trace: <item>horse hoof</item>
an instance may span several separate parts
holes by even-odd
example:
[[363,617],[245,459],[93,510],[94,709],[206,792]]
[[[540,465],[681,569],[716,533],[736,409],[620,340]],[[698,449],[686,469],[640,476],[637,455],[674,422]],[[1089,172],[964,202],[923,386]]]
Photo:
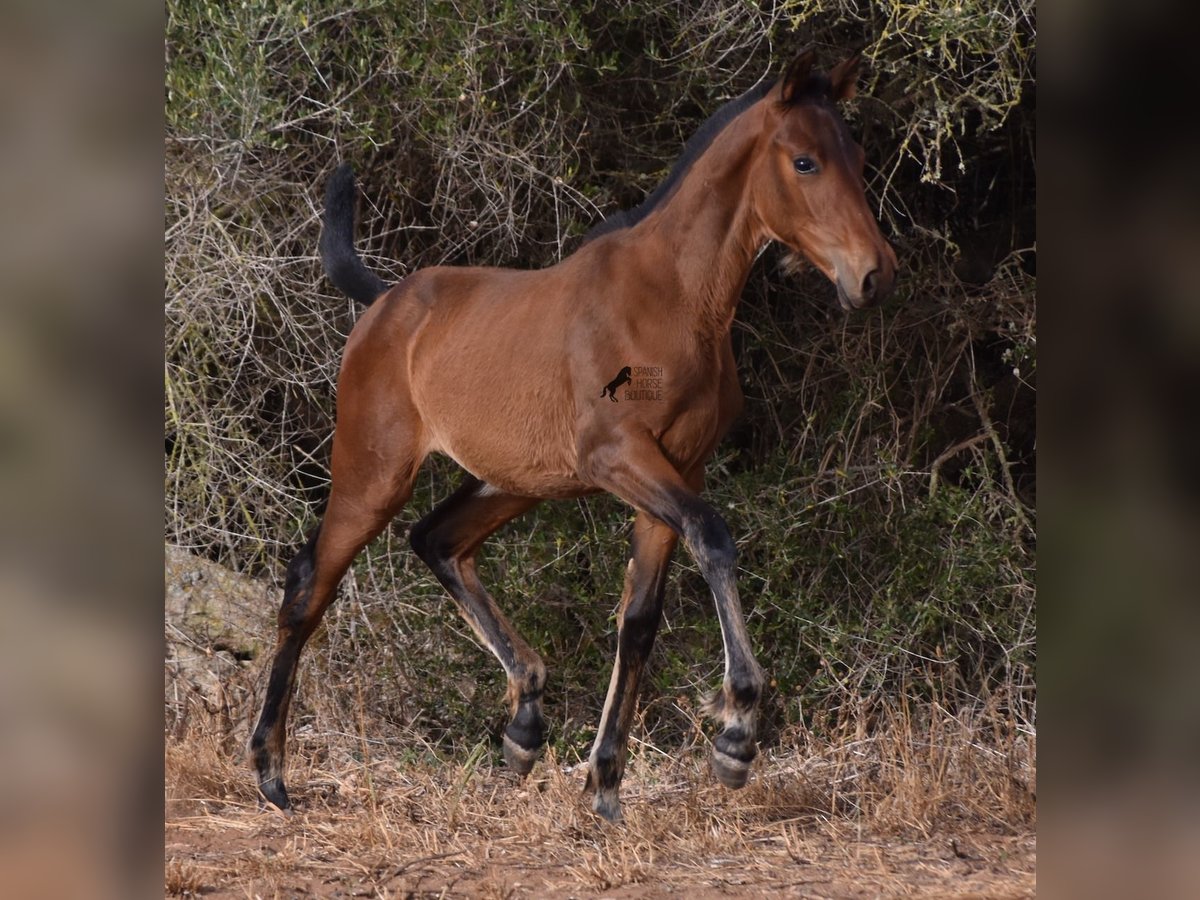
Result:
[[273,805],[283,812],[290,815],[292,811],[290,800],[282,779],[278,776],[259,783],[259,789],[264,799],[269,803]]
[[506,733],[503,737],[502,742],[505,761],[508,767],[520,775],[527,775],[532,769],[540,753],[541,748],[527,749],[520,746]]
[[714,774],[718,781],[725,786],[732,789],[738,789],[744,787],[748,780],[750,771],[750,761],[738,759],[719,750],[714,750],[711,757],[711,766]]
[[621,805],[616,791],[599,790],[595,795],[592,805],[594,812],[608,822],[616,824],[622,821]]

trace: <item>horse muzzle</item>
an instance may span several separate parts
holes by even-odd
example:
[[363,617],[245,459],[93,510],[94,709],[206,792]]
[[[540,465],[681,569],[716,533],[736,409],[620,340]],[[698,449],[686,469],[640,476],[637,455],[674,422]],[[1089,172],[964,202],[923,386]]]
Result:
[[888,246],[886,256],[860,277],[846,278],[839,277],[835,280],[839,304],[847,311],[870,308],[886,300],[890,295],[894,287],[896,263],[894,254]]

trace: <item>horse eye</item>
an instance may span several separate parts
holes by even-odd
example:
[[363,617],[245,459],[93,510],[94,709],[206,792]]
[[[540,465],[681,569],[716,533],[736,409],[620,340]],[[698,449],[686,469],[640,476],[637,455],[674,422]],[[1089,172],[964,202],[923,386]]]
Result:
[[801,174],[815,174],[818,170],[818,165],[809,157],[803,156],[797,157],[794,161],[794,166],[797,172]]

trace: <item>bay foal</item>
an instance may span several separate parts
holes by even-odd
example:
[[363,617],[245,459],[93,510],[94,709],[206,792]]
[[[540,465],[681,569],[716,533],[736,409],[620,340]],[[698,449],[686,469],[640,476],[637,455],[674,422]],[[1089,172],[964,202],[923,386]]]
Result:
[[[707,709],[722,725],[710,760],[717,779],[732,788],[744,786],[756,751],[755,717],[764,679],[748,639],[736,584],[736,544],[720,514],[700,497],[705,463],[743,404],[730,341],[731,322],[750,267],[764,244],[774,239],[806,257],[833,281],[845,309],[868,307],[891,292],[896,264],[864,197],[863,156],[833,104],[854,94],[858,57],[819,74],[809,50],[795,59],[778,81],[765,83],[721,108],[694,136],[666,180],[637,209],[618,214],[592,230],[576,253],[544,271],[438,267],[419,270],[390,288],[367,270],[353,247],[355,189],[350,167],[343,163],[329,182],[321,252],[329,277],[342,291],[369,306],[349,336],[339,376],[331,493],[322,522],[288,567],[274,659],[262,713],[249,745],[262,794],[281,809],[290,806],[284,780],[286,720],[298,659],[353,558],[408,502],[419,466],[431,451],[449,455],[469,473],[460,488],[412,528],[411,544],[456,602],[465,620],[505,668],[511,717],[502,740],[507,763],[528,773],[544,743],[541,701],[547,673],[541,658],[514,630],[478,578],[474,556],[489,534],[543,500],[610,492],[637,510],[620,611],[618,650],[586,780],[596,812],[610,820],[620,818],[619,791],[641,675],[659,625],[668,561],[681,537],[712,591],[724,643],[725,676]],[[522,384],[523,390],[499,394],[493,389],[497,370]]]

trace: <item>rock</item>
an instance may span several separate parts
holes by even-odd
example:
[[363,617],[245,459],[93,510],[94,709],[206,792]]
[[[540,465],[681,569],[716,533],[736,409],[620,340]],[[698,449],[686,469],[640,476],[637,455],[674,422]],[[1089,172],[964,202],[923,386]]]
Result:
[[232,705],[241,705],[250,689],[245,670],[267,650],[275,634],[274,616],[277,590],[269,581],[249,578],[169,544],[166,548],[165,583],[165,618],[167,697],[169,704],[194,692],[210,712],[228,711]]
[[165,617],[168,643],[186,643],[211,653],[223,651],[242,661],[256,658],[273,638],[276,588],[268,582],[237,574],[215,563],[195,556],[182,549],[168,545],[166,549],[165,585],[166,589]]

